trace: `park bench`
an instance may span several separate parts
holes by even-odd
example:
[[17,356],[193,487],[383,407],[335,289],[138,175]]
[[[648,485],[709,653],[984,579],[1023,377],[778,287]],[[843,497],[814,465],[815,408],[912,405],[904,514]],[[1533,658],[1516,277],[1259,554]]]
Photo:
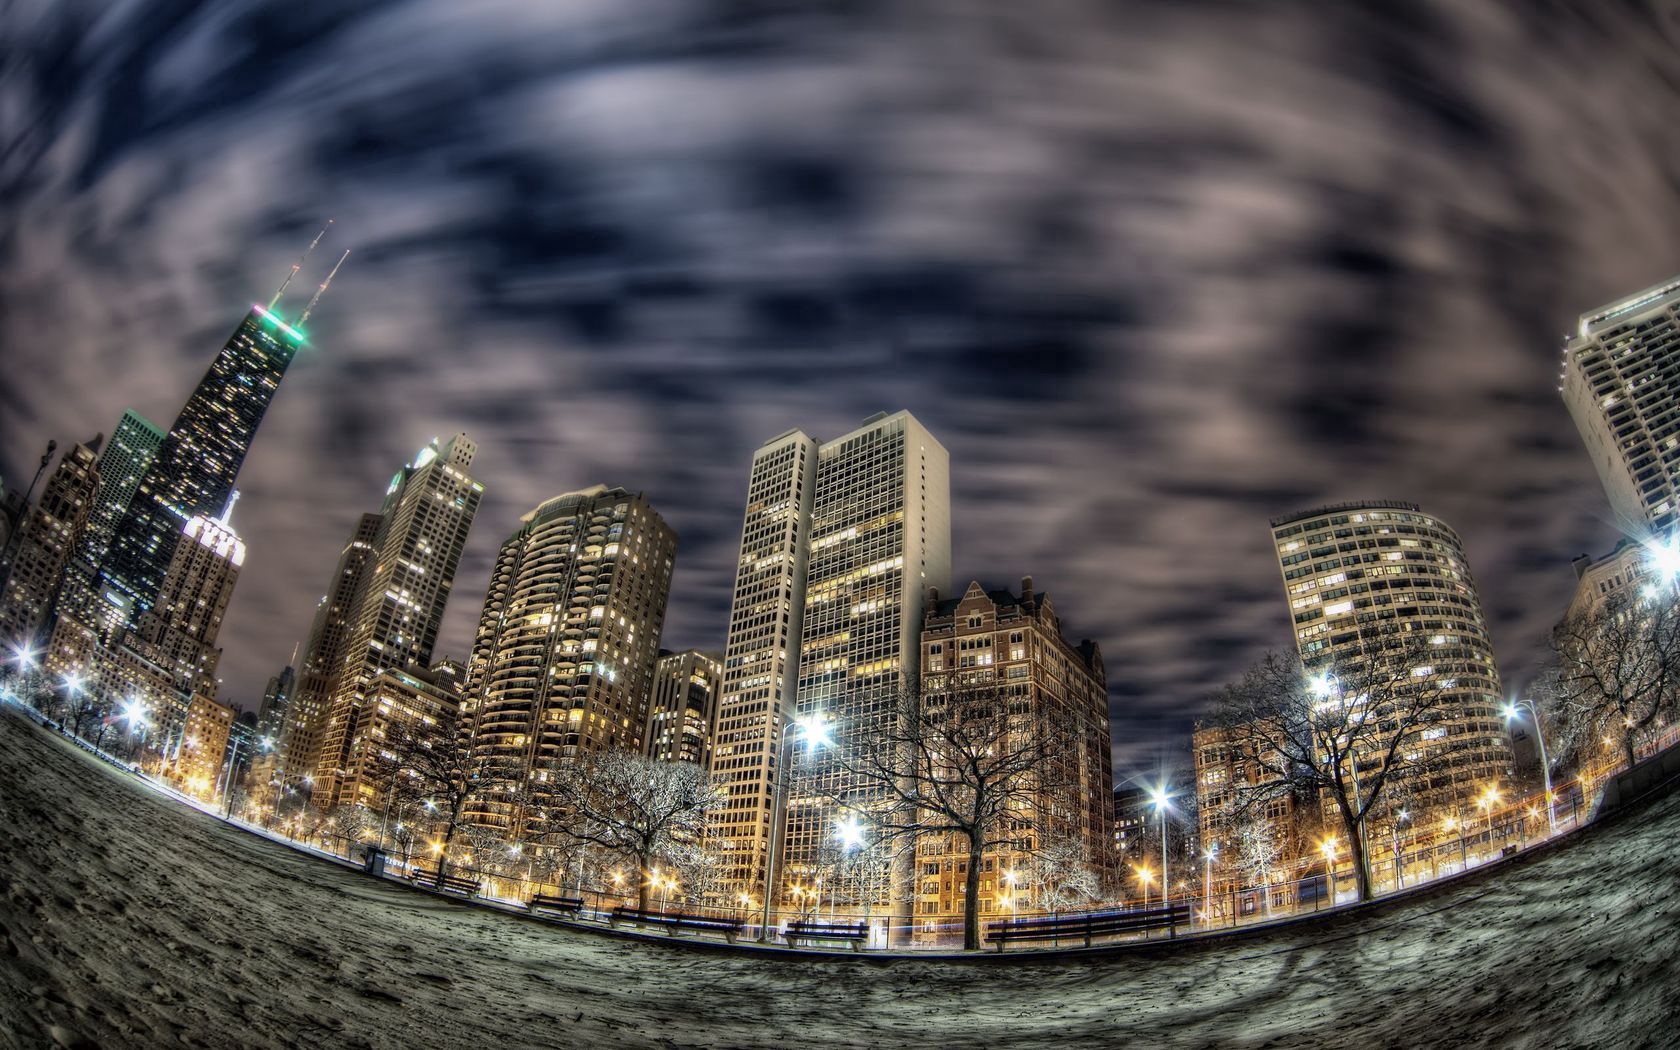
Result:
[[471,897],[479,892],[479,882],[475,879],[455,875],[443,874],[438,870],[418,869],[410,877],[417,886]]
[[1066,916],[1001,921],[989,924],[986,940],[997,944],[1000,952],[1009,941],[1036,941],[1081,938],[1086,947],[1091,946],[1093,938],[1140,932],[1164,928],[1175,938],[1177,926],[1189,924],[1189,910],[1188,904],[1175,904],[1170,907]]
[[849,942],[853,951],[860,951],[869,937],[868,925],[864,923],[826,923],[802,920],[791,921],[783,935],[787,945],[797,947],[800,941],[832,941]]
[[609,924],[615,926],[622,922],[627,922],[664,927],[669,935],[674,936],[681,930],[721,932],[730,943],[734,943],[743,925],[741,920],[728,917],[637,909],[627,905],[621,905],[614,908],[609,917]]
[[534,894],[527,903],[529,910],[533,912],[544,910],[564,913],[576,916],[581,913],[585,903],[583,898],[541,894]]

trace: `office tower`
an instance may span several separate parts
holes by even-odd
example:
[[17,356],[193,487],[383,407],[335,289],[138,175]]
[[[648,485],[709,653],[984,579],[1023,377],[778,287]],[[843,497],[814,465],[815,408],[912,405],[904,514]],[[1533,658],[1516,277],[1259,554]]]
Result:
[[282,735],[288,709],[296,684],[296,674],[292,664],[288,664],[268,680],[258,712],[257,726],[259,739],[266,737],[277,744]]
[[585,753],[640,749],[645,737],[653,670],[671,582],[677,536],[641,494],[599,485],[551,498],[521,518],[521,526],[500,547],[479,623],[469,667],[464,729],[471,743],[471,760],[508,786],[473,803],[468,819],[519,834],[517,798],[522,791],[540,795],[552,778],[565,776],[564,762]]
[[727,900],[762,895],[767,854],[782,816],[775,811],[777,778],[784,758],[782,730],[794,710],[818,444],[799,430],[791,430],[762,444],[752,458],[713,742],[712,779],[724,795],[723,807],[709,817],[708,834],[719,855]]
[[161,447],[165,432],[133,410],[124,413],[111,439],[104,446],[96,462],[101,482],[83,536],[68,567],[58,615],[68,615],[100,630],[107,637],[120,618],[113,608],[98,601],[97,572],[140,481]]
[[245,546],[224,515],[220,520],[194,514],[183,530],[183,542],[176,545],[156,603],[142,615],[136,637],[150,648],[145,654],[155,663],[170,668],[182,691],[212,697],[216,694],[216,672],[222,651],[215,644],[245,556]]
[[301,327],[337,271],[336,265],[294,325],[273,312],[292,277],[287,278],[266,308],[255,303],[231,335],[183,407],[139,481],[117,525],[108,554],[100,568],[100,597],[120,610],[125,624],[133,626],[155,599],[185,522],[194,515],[217,515],[227,503],[256,432],[292,360],[307,343]]
[[[887,790],[849,773],[838,757],[867,746],[898,711],[892,699],[920,682],[919,647],[926,588],[948,589],[950,576],[949,466],[947,451],[912,415],[876,415],[854,431],[823,444],[818,451],[798,667],[796,716],[828,723],[833,746],[800,753],[790,770],[781,886],[819,869],[824,848],[832,845],[842,810],[862,814],[890,803]],[[879,858],[856,876],[875,906],[908,899],[908,866]]]
[[[1073,847],[1095,876],[1106,876],[1112,868],[1114,824],[1111,737],[1106,678],[1099,648],[1088,639],[1074,645],[1065,638],[1049,595],[1034,590],[1032,577],[1023,577],[1019,595],[1005,589],[989,591],[973,581],[959,598],[942,600],[936,590],[929,591],[921,636],[921,702],[924,712],[937,712],[953,689],[977,688],[1004,692],[1012,714],[1010,731],[1054,742],[1046,761],[1033,772],[1032,802],[999,818],[1015,826],[1016,838],[985,853],[980,886],[981,920],[1014,915],[1016,888],[1026,890],[1028,866],[1039,849],[1051,845]],[[960,835],[929,832],[915,840],[915,923],[919,932],[933,932],[964,919],[968,844]]]
[[234,709],[203,694],[194,693],[185,712],[181,729],[167,755],[163,775],[188,793],[205,800],[216,798],[228,752],[235,716]]
[[1671,538],[1680,506],[1680,279],[1675,279],[1580,315],[1575,335],[1564,346],[1560,391],[1587,448],[1615,514],[1618,527],[1639,541]]
[[1413,672],[1440,692],[1439,708],[1445,720],[1431,727],[1425,749],[1443,749],[1443,763],[1425,782],[1415,785],[1420,806],[1449,803],[1511,773],[1512,758],[1504,731],[1500,679],[1478,596],[1459,537],[1445,523],[1407,502],[1367,501],[1332,505],[1272,519],[1271,526],[1300,657],[1308,672],[1330,683],[1357,683],[1370,669],[1370,654],[1396,636],[1428,646],[1428,661]]
[[280,742],[279,777],[286,781],[312,781],[319,762],[328,708],[346,656],[351,616],[355,614],[382,520],[380,513],[365,513],[360,517],[351,536],[341,552],[326,591],[319,601],[303,653],[301,672],[284,718]]
[[372,744],[362,729],[372,681],[383,671],[426,667],[432,662],[433,649],[470,527],[482,499],[483,487],[467,473],[477,448],[463,432],[442,443],[435,439],[393,477],[380,512],[381,521],[354,610],[347,624],[345,653],[326,713],[313,800],[324,806],[352,800],[341,792],[343,774],[363,762],[359,750]]
[[708,768],[712,752],[712,738],[721,674],[721,661],[718,654],[686,649],[681,652],[661,652],[655,666],[644,750],[649,757],[663,761],[684,761]]
[[62,458],[43,491],[40,500],[26,513],[13,544],[11,560],[0,580],[0,639],[7,644],[31,643],[45,629],[60,592],[67,565],[82,536],[101,484],[96,458],[102,437],[96,437],[91,443],[79,444]]

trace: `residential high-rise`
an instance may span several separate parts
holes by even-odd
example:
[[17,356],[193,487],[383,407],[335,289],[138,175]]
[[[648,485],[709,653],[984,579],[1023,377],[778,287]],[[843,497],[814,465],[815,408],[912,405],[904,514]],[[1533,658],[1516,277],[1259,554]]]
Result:
[[1680,512],[1680,277],[1580,315],[1576,332],[1564,345],[1560,391],[1596,468],[1620,527],[1626,534],[1642,541],[1671,538]]
[[1654,585],[1655,572],[1649,550],[1635,540],[1620,540],[1612,552],[1598,559],[1583,554],[1572,561],[1577,580],[1576,590],[1564,615],[1565,620],[1594,616],[1612,597],[1627,598]]
[[46,627],[63,583],[65,569],[84,532],[101,484],[96,458],[102,437],[76,446],[63,457],[45,487],[39,500],[26,514],[12,548],[10,564],[0,568],[0,638],[7,644],[32,642]]
[[346,657],[350,622],[358,607],[363,584],[383,518],[379,513],[365,513],[360,517],[337,562],[326,592],[319,601],[303,653],[300,675],[284,718],[280,742],[279,777],[286,781],[312,781],[319,762],[328,709]]
[[1366,501],[1331,505],[1272,519],[1271,527],[1301,660],[1309,671],[1343,683],[1358,683],[1378,639],[1398,633],[1428,647],[1428,660],[1412,672],[1439,691],[1438,710],[1445,720],[1431,727],[1424,749],[1439,749],[1443,759],[1426,784],[1415,785],[1420,806],[1447,802],[1511,774],[1512,758],[1502,719],[1502,688],[1479,598],[1458,535],[1443,522],[1407,502]]
[[[959,598],[942,600],[936,590],[929,589],[921,638],[921,702],[924,711],[937,711],[953,689],[978,688],[1005,692],[1012,712],[1011,732],[1055,742],[1046,760],[1033,770],[1032,802],[1001,817],[1019,832],[1011,843],[985,852],[980,884],[982,920],[1015,914],[1028,904],[1013,898],[1027,887],[1027,864],[1040,849],[1051,844],[1071,846],[1096,877],[1105,878],[1113,867],[1114,807],[1111,736],[1106,677],[1099,648],[1087,639],[1074,646],[1065,638],[1049,595],[1034,590],[1032,577],[1022,578],[1020,595],[1006,590],[987,590],[973,581]],[[963,920],[968,858],[967,841],[953,834],[933,833],[918,836],[915,843],[915,923],[930,932]]]
[[246,553],[245,545],[223,515],[219,520],[195,514],[183,529],[184,542],[177,544],[155,604],[143,614],[136,635],[150,647],[149,658],[161,665],[171,668],[182,690],[212,697],[216,694],[216,672],[222,650],[215,644]]
[[358,744],[348,750],[342,769],[316,785],[314,800],[324,807],[355,804],[370,807],[382,804],[390,784],[392,765],[383,760],[392,755],[387,745],[410,732],[421,738],[445,738],[457,733],[463,667],[456,661],[442,660],[430,667],[387,668],[378,672],[365,688],[365,702],[351,712],[356,724],[346,727],[346,735]]
[[467,473],[477,448],[463,433],[443,443],[434,440],[393,477],[380,513],[381,521],[353,615],[348,620],[344,657],[326,714],[315,778],[314,801],[324,806],[352,800],[339,792],[345,773],[362,763],[358,750],[371,745],[371,739],[358,729],[367,723],[362,709],[369,701],[371,683],[382,671],[429,667],[447,601],[472,522],[482,498],[483,486]]
[[685,761],[707,769],[711,759],[722,662],[717,654],[692,649],[673,653],[661,651],[655,666],[644,750],[649,757],[663,761]]
[[818,443],[801,431],[791,430],[764,443],[753,455],[713,740],[712,779],[724,794],[724,805],[709,818],[708,832],[720,858],[727,900],[762,895],[767,855],[780,816],[774,809],[785,725],[794,712]]
[[[924,596],[928,588],[948,589],[950,576],[949,463],[946,449],[908,411],[874,416],[859,428],[819,447],[811,521],[795,707],[797,717],[827,722],[833,746],[801,753],[790,770],[780,886],[820,867],[822,852],[834,839],[841,808],[863,814],[890,803],[887,790],[848,771],[839,754],[866,746],[897,713],[893,698],[919,683]],[[856,874],[876,905],[908,900],[908,865],[879,861],[878,870]]]
[[[521,526],[502,545],[493,570],[469,666],[463,730],[470,740],[472,760],[512,786],[539,795],[552,777],[565,776],[564,763],[577,755],[612,750],[639,750],[645,738],[652,678],[674,565],[676,535],[642,495],[600,485],[551,498],[521,518]],[[514,795],[496,793],[474,802],[467,817],[478,824],[518,832]]]

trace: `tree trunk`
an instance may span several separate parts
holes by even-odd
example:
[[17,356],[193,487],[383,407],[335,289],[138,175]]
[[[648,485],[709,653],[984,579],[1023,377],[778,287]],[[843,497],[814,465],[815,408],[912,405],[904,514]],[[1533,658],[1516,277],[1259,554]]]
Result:
[[977,835],[970,834],[965,889],[964,930],[964,950],[978,950],[981,946],[980,935],[979,898],[982,857],[980,840]]
[[1628,768],[1632,768],[1636,762],[1636,757],[1633,728],[1624,728],[1623,741],[1626,759]]
[[1354,863],[1358,901],[1369,901],[1372,895],[1371,875],[1364,842],[1356,822],[1350,834],[1350,853]]

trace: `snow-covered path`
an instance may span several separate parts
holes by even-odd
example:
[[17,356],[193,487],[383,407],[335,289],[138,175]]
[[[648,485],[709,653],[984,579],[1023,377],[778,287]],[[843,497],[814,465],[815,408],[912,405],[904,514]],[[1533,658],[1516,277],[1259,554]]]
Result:
[[795,959],[693,950],[556,929],[420,895],[262,840],[167,799],[8,711],[0,714],[0,1046],[197,1047],[755,1047],[1131,1046],[1142,1047],[1680,1047],[1680,794],[1671,795],[1630,820],[1587,832],[1571,845],[1412,902],[1202,945],[1148,946],[1076,960]]

